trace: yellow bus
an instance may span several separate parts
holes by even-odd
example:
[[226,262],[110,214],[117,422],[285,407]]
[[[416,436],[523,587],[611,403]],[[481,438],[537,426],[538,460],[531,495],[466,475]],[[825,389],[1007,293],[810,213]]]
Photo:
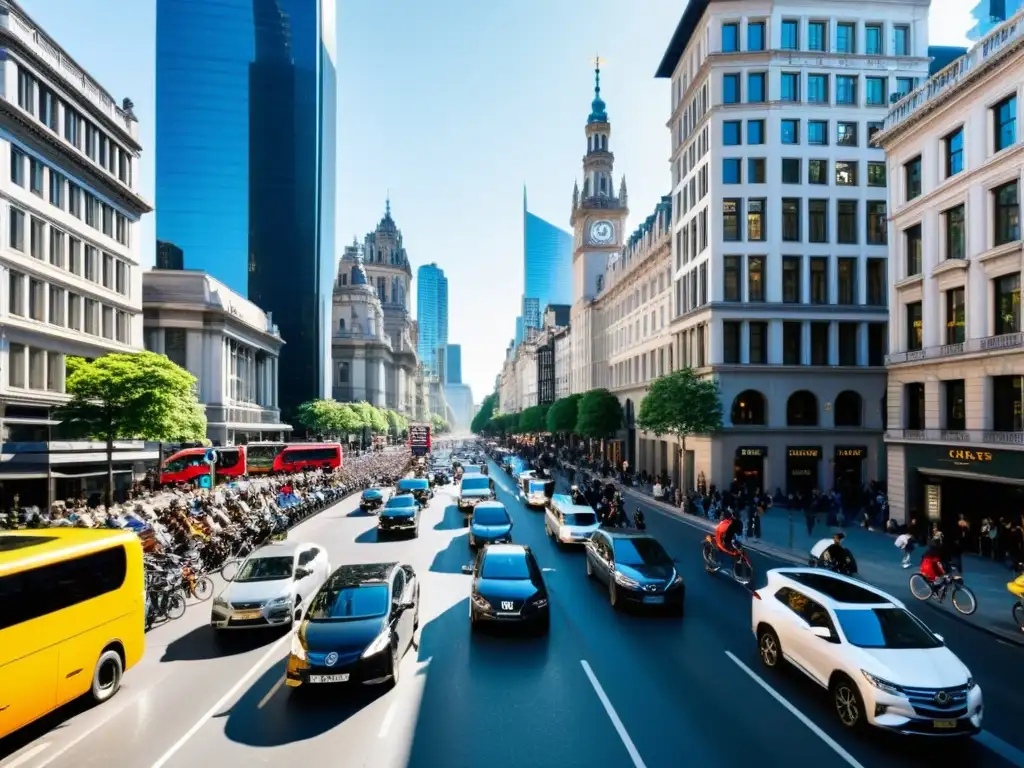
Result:
[[104,702],[118,692],[124,672],[141,659],[145,644],[145,583],[141,540],[133,532],[71,528],[0,531],[0,739],[72,700],[89,693],[96,702]]

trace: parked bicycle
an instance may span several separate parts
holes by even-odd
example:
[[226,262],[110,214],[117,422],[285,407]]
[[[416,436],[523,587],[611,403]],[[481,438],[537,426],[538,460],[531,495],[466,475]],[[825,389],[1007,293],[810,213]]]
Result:
[[176,620],[184,615],[186,608],[186,599],[182,591],[163,579],[157,579],[147,586],[146,597],[147,606],[146,619],[146,628],[147,632],[157,621],[168,620]]
[[919,572],[911,575],[909,584],[911,592],[916,599],[923,601],[932,599],[940,603],[949,595],[953,606],[958,613],[967,616],[972,615],[977,609],[977,601],[972,591],[964,584],[963,577],[954,570],[932,581]]

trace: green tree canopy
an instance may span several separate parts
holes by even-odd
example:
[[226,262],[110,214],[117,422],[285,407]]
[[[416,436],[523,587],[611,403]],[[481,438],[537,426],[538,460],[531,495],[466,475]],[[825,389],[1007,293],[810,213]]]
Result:
[[549,404],[541,404],[527,408],[521,413],[519,419],[519,429],[522,433],[535,434],[547,431],[547,417],[550,406]]
[[595,389],[587,392],[581,397],[578,406],[578,419],[575,432],[583,436],[598,439],[603,439],[611,437],[622,427],[623,419],[623,414],[621,405],[616,397],[606,389]]
[[297,414],[299,423],[312,432],[336,438],[346,439],[347,435],[361,430],[363,425],[362,417],[348,404],[338,402],[332,399],[315,399],[303,403],[299,406]]
[[384,412],[389,425],[389,432],[392,437],[397,439],[407,432],[408,428],[408,421],[403,415],[393,410],[389,409]]
[[350,407],[358,416],[363,426],[368,426],[373,433],[378,434],[386,434],[389,428],[388,420],[379,409],[367,402],[361,401],[362,402],[352,403]]
[[555,434],[569,434],[575,431],[578,421],[578,406],[582,395],[574,394],[555,401],[548,410],[546,418],[546,430]]
[[430,414],[429,419],[432,431],[435,434],[443,434],[450,431],[450,425],[444,418],[437,414]]
[[113,442],[120,439],[144,439],[158,441],[198,441],[206,439],[207,424],[204,410],[196,395],[197,380],[191,373],[172,362],[166,356],[148,352],[114,353],[89,362],[79,358],[66,358],[66,390],[72,399],[56,411],[56,416],[72,435],[106,442],[108,471],[106,501],[109,506],[113,498]]
[[479,409],[473,418],[470,428],[474,434],[486,434],[494,431],[492,421],[498,397],[496,391],[484,398]]

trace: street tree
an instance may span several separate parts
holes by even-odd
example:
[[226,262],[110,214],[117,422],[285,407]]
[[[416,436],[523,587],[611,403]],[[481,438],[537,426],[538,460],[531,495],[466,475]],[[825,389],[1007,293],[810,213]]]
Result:
[[301,404],[296,412],[299,423],[311,432],[333,439],[346,439],[349,434],[358,433],[363,427],[362,419],[348,403],[340,403],[332,399],[314,399]]
[[575,431],[578,420],[578,406],[581,398],[581,394],[574,394],[556,400],[549,409],[546,416],[546,427],[548,432],[560,435],[568,435]]
[[376,434],[386,434],[389,427],[386,417],[378,409],[368,402],[363,401],[352,403],[351,407],[359,417],[363,428],[369,427],[370,431]]
[[201,441],[206,439],[207,423],[204,410],[196,395],[197,379],[188,371],[172,362],[166,356],[146,352],[110,354],[92,361],[72,357],[66,358],[66,389],[71,401],[55,410],[55,415],[71,435],[105,442],[107,462],[106,505],[112,505],[114,492],[114,441],[126,439],[142,439],[156,441]]
[[531,434],[541,433],[547,431],[547,416],[550,405],[546,404],[540,404],[526,409],[520,414],[519,425],[519,429],[522,433]]
[[492,420],[497,402],[497,393],[495,392],[484,398],[479,409],[472,419],[470,430],[475,434],[486,434],[493,430]]
[[390,436],[395,439],[401,438],[408,431],[408,421],[403,415],[393,410],[389,409],[385,411],[385,415],[388,421]]
[[437,414],[429,414],[429,421],[431,425],[432,432],[435,434],[443,434],[450,431],[450,425],[443,417]]
[[[654,380],[642,401],[637,419],[637,426],[659,436],[669,434],[679,437],[681,451],[685,457],[686,436],[708,434],[722,427],[723,412],[718,385],[713,379],[698,378],[690,368],[683,368]],[[683,489],[688,487],[689,480],[685,476],[685,462],[683,462]]]
[[578,418],[575,430],[576,434],[595,439],[606,439],[611,437],[622,427],[623,419],[622,407],[618,399],[606,389],[601,388],[588,391],[582,395],[578,405]]

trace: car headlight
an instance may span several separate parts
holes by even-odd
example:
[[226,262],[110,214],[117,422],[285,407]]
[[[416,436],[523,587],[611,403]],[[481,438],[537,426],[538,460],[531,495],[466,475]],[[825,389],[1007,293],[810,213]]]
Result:
[[678,572],[675,572],[673,576],[668,585],[669,588],[675,587],[682,583],[682,578]]
[[473,594],[471,598],[472,603],[477,609],[485,611],[490,611],[492,608],[491,604],[485,599],[482,596]]
[[537,608],[543,608],[548,606],[549,602],[548,598],[538,598],[531,601],[532,605]]
[[212,604],[215,607],[226,608],[230,607],[228,603],[224,598],[218,596],[213,599]]
[[264,608],[269,609],[277,608],[290,605],[292,599],[288,596],[282,596],[268,601],[265,603]]
[[896,684],[876,676],[862,669],[861,671],[864,678],[876,688],[892,695],[900,696],[904,695],[903,689]]
[[301,631],[292,635],[291,642],[291,647],[290,652],[292,656],[304,662],[308,660],[307,653],[307,649],[303,641]]
[[616,572],[614,577],[617,584],[629,588],[634,588],[639,587],[639,582],[626,576],[619,572]]
[[371,643],[364,651],[361,657],[364,659],[375,655],[390,647],[391,639],[391,632],[390,628],[385,628]]
[[966,687],[968,691],[972,690],[976,684],[974,680],[972,675],[968,672],[967,680],[966,683]]

